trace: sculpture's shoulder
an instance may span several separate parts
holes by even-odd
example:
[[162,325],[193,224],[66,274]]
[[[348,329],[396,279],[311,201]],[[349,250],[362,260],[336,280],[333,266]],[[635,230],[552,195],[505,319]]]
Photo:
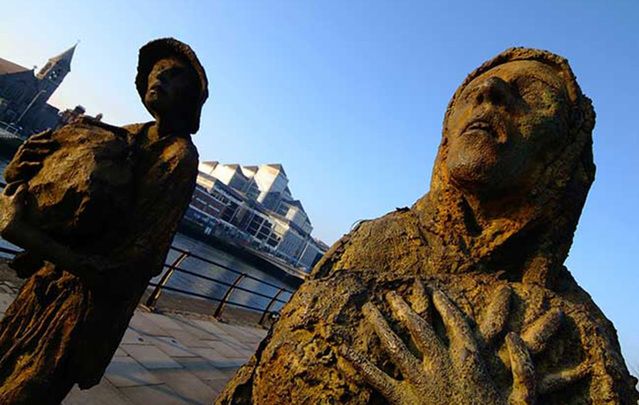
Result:
[[196,147],[192,141],[190,136],[186,137],[175,137],[172,145],[177,155],[184,159],[187,159],[189,163],[197,165],[199,157],[199,155]]
[[[192,140],[190,135],[184,136],[171,136],[162,142],[162,149],[159,158],[163,161],[172,164],[172,167],[186,168],[190,171],[197,170],[199,155],[197,149]],[[152,121],[144,123],[134,123],[123,126],[122,129],[128,132],[128,136],[133,144],[141,144],[140,140],[145,137],[148,130],[155,122]]]
[[153,124],[153,122],[148,122],[144,123],[134,123],[122,126],[121,129],[125,130],[126,131],[130,134],[132,135],[136,135],[140,134]]
[[374,220],[364,220],[359,222],[354,229],[335,243],[317,264],[313,271],[314,277],[323,277],[338,269],[360,269],[375,268],[377,272],[389,271],[402,273],[414,270],[415,266],[420,267],[426,264],[428,244],[418,217],[413,209],[399,208],[394,211]]
[[234,404],[327,403],[364,404],[368,395],[368,390],[355,388],[352,383],[344,377],[344,372],[337,364],[335,340],[345,338],[355,341],[352,335],[360,337],[371,334],[369,329],[366,334],[361,333],[362,325],[361,307],[368,298],[368,292],[361,280],[361,272],[354,270],[334,273],[321,279],[307,280],[297,291],[282,311],[281,318],[275,323],[251,360],[243,366],[218,397],[216,404]]

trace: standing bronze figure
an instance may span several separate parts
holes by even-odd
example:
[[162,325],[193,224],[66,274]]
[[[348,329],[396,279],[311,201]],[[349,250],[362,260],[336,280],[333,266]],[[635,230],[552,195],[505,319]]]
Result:
[[637,404],[636,379],[630,375],[621,355],[615,329],[585,291],[579,287],[564,264],[595,170],[592,152],[592,132],[596,118],[590,101],[582,92],[567,61],[558,55],[534,49],[516,48],[506,50],[471,73],[455,93],[444,118],[442,139],[434,166],[430,191],[412,206],[360,224],[330,249],[287,305],[253,358],[238,371],[217,400],[218,404],[329,403],[354,404]]
[[198,154],[190,136],[198,131],[202,105],[208,96],[208,84],[204,70],[191,48],[171,37],[150,42],[140,49],[136,86],[141,99],[156,121],[119,128],[87,119],[31,138],[22,146],[6,170],[7,187],[1,201],[0,229],[2,237],[24,248],[25,252],[12,264],[21,275],[28,278],[0,324],[0,404],[59,404],[76,382],[84,390],[98,383],[121,340],[136,306],[150,279],[161,272],[173,236],[192,195],[197,174]]

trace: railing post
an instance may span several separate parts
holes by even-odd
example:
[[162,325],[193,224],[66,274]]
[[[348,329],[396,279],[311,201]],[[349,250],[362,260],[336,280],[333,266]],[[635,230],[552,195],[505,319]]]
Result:
[[270,311],[271,308],[277,299],[285,289],[284,288],[280,288],[277,292],[272,298],[268,304],[265,308],[263,313],[260,319],[259,324],[263,326],[263,322],[264,322],[267,315]]
[[224,306],[226,303],[232,292],[235,288],[241,281],[246,275],[245,273],[241,273],[236,279],[226,292],[223,297],[216,309],[216,310],[213,316],[216,318],[220,317],[223,310]]
[[162,289],[168,282],[177,267],[190,255],[190,251],[183,251],[178,257],[168,268],[160,280],[151,294],[146,301],[146,305],[149,309],[153,310],[157,301],[161,295]]

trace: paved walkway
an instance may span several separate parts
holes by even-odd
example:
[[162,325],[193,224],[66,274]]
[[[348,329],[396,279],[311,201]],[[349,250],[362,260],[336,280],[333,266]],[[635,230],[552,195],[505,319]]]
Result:
[[[86,391],[81,391],[75,388],[65,400],[62,405],[139,405],[210,404],[239,367],[248,360],[266,334],[264,329],[229,324],[179,315],[150,313],[139,307],[132,319],[124,337],[100,384]],[[0,281],[0,317],[16,295],[10,285]]]

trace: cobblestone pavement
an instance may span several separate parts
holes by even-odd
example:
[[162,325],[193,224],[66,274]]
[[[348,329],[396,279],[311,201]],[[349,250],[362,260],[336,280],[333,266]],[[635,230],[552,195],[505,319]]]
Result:
[[[157,314],[149,312],[140,307],[134,315],[122,341],[100,384],[84,392],[75,387],[62,405],[137,405],[210,404],[239,367],[248,360],[267,333],[264,329],[223,323],[212,320],[176,314]],[[0,317],[15,297],[15,287],[9,282],[0,282]]]

